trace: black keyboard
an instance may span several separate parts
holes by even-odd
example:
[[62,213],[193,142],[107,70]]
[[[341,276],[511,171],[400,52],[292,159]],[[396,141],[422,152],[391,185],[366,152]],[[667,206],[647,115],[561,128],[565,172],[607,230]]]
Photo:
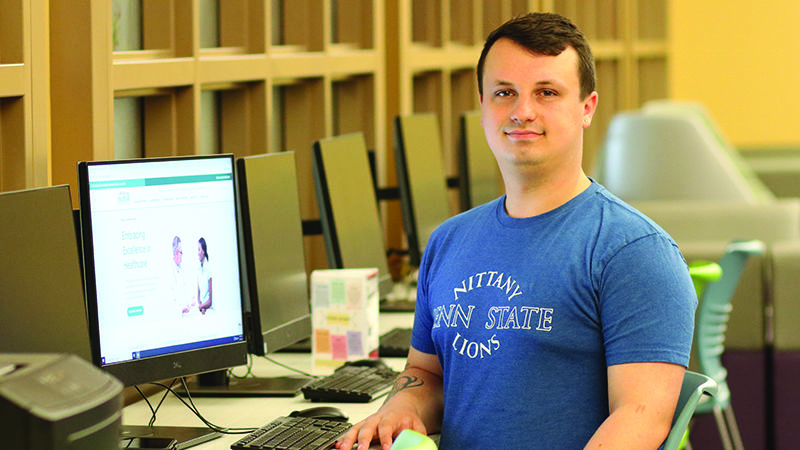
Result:
[[347,402],[366,403],[386,394],[391,388],[395,379],[399,373],[391,369],[383,367],[376,367],[347,365],[339,368],[332,374],[312,381],[301,389],[305,399],[313,401],[336,402]]
[[338,438],[353,425],[346,422],[324,419],[301,417],[279,417],[231,445],[232,450],[250,450],[254,449],[273,450],[282,450],[307,449],[314,450],[331,448]]
[[379,312],[414,312],[416,307],[416,300],[400,299],[389,300],[387,299],[382,299],[379,304]]
[[379,341],[379,347],[378,352],[380,357],[407,357],[409,352],[412,329],[410,328],[395,328],[380,336]]

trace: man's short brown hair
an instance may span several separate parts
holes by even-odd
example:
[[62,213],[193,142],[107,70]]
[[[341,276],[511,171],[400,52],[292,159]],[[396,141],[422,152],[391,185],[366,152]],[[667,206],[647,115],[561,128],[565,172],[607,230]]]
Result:
[[532,53],[537,55],[556,56],[562,53],[568,46],[574,48],[579,58],[579,66],[580,98],[584,99],[590,94],[595,91],[596,81],[594,58],[585,37],[575,24],[565,17],[554,13],[547,13],[535,12],[511,19],[489,34],[484,45],[477,67],[477,78],[481,99],[483,95],[483,69],[486,57],[490,49],[496,41],[502,38],[506,38],[526,48]]

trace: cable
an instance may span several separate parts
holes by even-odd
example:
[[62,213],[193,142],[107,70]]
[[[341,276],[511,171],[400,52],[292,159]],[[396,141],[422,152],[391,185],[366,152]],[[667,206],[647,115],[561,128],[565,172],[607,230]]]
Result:
[[158,382],[149,383],[163,388],[167,390],[155,409],[141,390],[136,385],[135,387],[147,404],[151,411],[152,415],[148,426],[153,426],[156,419],[156,413],[168,394],[171,393],[177,398],[197,417],[210,429],[214,431],[226,434],[248,434],[260,428],[258,427],[249,427],[245,428],[231,427],[223,427],[215,424],[209,421],[202,415],[194,404],[189,391],[186,381],[184,377],[180,377],[182,385],[188,399],[188,403],[171,388],[177,379],[173,379],[169,386]]
[[250,354],[248,354],[248,361],[246,366],[247,370],[244,375],[236,375],[233,368],[228,369],[228,375],[233,378],[240,379],[244,379],[248,377],[253,377],[254,375],[252,371],[253,363],[253,356]]
[[272,363],[282,367],[299,374],[310,377],[315,378],[321,378],[321,376],[312,374],[293,367],[287,365],[271,358],[270,356],[264,355],[262,357]]
[[[156,420],[156,413],[160,408],[164,401],[167,397],[169,391],[165,391],[164,394],[161,399],[158,403],[155,408],[152,412],[151,418],[148,424],[148,426],[153,426]],[[168,389],[172,387],[175,383],[175,379],[173,379]]]

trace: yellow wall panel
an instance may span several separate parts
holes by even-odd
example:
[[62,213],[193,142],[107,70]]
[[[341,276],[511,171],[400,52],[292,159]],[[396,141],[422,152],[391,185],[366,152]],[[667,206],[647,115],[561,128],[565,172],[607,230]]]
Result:
[[700,101],[707,107],[729,141],[736,147],[772,147],[800,145],[800,135],[797,131],[795,104],[792,100],[800,74],[800,59],[797,54],[800,43],[800,28],[796,24],[800,14],[800,3],[796,0],[775,0],[762,4],[741,0],[672,0],[670,11],[670,53],[670,98]]

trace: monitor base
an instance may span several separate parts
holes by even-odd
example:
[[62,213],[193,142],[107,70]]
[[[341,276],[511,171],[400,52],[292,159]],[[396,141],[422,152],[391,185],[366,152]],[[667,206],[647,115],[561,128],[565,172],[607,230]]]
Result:
[[120,448],[144,448],[144,442],[150,448],[158,448],[152,446],[154,442],[169,442],[176,441],[174,446],[164,448],[173,448],[176,450],[180,450],[188,448],[204,443],[222,436],[222,433],[203,427],[152,426],[145,426],[123,425],[120,440]]
[[[244,378],[227,377],[223,382],[217,377],[214,382],[208,382],[210,374],[202,374],[204,378],[199,377],[195,380],[187,380],[188,392],[194,397],[293,397],[298,395],[302,387],[309,383],[314,378],[298,376],[290,376],[263,378],[250,377]],[[186,390],[180,389],[177,393],[182,396],[186,396]]]

